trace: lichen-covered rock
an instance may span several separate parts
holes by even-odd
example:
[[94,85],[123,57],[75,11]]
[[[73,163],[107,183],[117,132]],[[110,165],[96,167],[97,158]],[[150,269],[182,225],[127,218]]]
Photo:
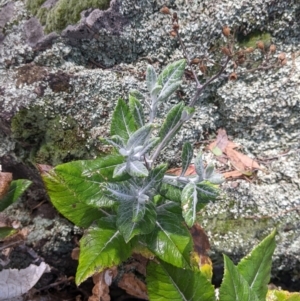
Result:
[[[279,234],[274,259],[274,276],[280,277],[282,272],[288,272],[296,282],[300,277],[299,215],[296,210],[300,208],[300,161],[299,154],[300,120],[300,79],[299,75],[300,59],[299,50],[300,40],[299,5],[297,0],[282,1],[266,0],[225,1],[193,0],[148,1],[144,0],[110,0],[110,9],[87,5],[88,1],[81,1],[83,6],[76,9],[76,19],[62,18],[67,1],[60,0],[34,1],[5,1],[0,8],[0,108],[0,159],[4,169],[19,165],[26,169],[24,162],[56,164],[74,159],[93,157],[107,149],[98,142],[98,137],[107,135],[111,115],[118,97],[126,98],[129,89],[137,89],[145,93],[144,77],[147,64],[151,63],[158,72],[168,63],[183,57],[177,39],[168,35],[172,29],[170,16],[159,13],[163,4],[178,13],[180,29],[188,54],[191,58],[203,57],[220,62],[222,58],[218,49],[224,41],[221,28],[225,25],[236,31],[239,45],[243,47],[253,47],[259,39],[266,45],[273,43],[278,47],[274,56],[281,52],[286,53],[288,63],[281,68],[238,74],[237,81],[228,81],[231,67],[200,96],[196,113],[191,121],[185,125],[173,143],[160,159],[178,165],[182,141],[188,140],[195,144],[195,148],[219,127],[224,127],[235,142],[240,142],[246,155],[257,158],[264,169],[257,174],[257,178],[250,181],[238,180],[224,184],[224,195],[218,203],[208,205],[199,215],[203,226],[208,232],[212,245],[213,258],[219,263],[222,251],[238,258],[246,253],[274,227],[278,228]],[[180,92],[160,108],[162,118],[171,106],[181,100],[186,102],[193,96],[194,84],[186,73]],[[40,231],[34,230],[30,237],[30,243],[46,237],[42,229],[53,227],[58,233],[60,222],[54,221],[52,226],[46,218],[34,220],[39,223]],[[11,210],[19,216],[25,227],[29,222],[29,208],[15,206]],[[73,227],[62,225],[67,240]],[[57,251],[65,241],[58,240],[54,244]],[[30,168],[30,177],[37,179],[37,174]],[[200,81],[206,81],[199,69]],[[49,253],[52,244],[46,244]],[[205,158],[210,160],[210,155],[206,153]],[[58,33],[49,32],[58,28]]]

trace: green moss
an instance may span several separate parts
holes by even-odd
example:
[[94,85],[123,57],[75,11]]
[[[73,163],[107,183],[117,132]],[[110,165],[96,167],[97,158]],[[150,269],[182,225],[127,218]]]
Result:
[[253,31],[253,32],[245,36],[242,34],[238,34],[237,39],[238,42],[240,47],[244,47],[246,48],[251,47],[255,48],[258,41],[263,41],[266,47],[268,47],[271,43],[271,36],[269,33],[265,32],[257,31]]
[[41,8],[41,6],[46,0],[27,0],[27,9],[40,20],[41,24],[45,26],[45,32],[48,33],[54,31],[60,32],[68,25],[77,23],[80,19],[80,13],[84,10],[91,8],[96,9],[96,8],[104,10],[109,8],[110,0],[87,0],[83,1],[73,0],[59,0],[55,5],[55,6],[49,9],[45,8]]
[[32,163],[38,163],[54,165],[78,159],[86,159],[90,158],[90,154],[86,147],[86,133],[78,127],[75,120],[70,117],[63,118],[59,116],[52,118],[46,117],[39,107],[34,107],[29,109],[19,111],[14,117],[11,124],[12,135],[18,142],[17,151],[22,155],[23,159],[28,160]]

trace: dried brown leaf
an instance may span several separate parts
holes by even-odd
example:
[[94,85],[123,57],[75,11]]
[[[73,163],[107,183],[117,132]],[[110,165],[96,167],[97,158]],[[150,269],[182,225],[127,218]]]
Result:
[[118,282],[118,286],[123,289],[130,295],[139,298],[143,299],[148,300],[148,298],[146,284],[135,276],[133,273],[125,273],[122,277],[120,281]]
[[0,200],[5,196],[9,189],[11,181],[12,181],[12,173],[4,172],[0,172]]

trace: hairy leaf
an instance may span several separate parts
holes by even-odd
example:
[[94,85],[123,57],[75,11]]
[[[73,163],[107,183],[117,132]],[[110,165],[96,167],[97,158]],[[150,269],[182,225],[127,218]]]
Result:
[[126,169],[127,171],[127,163],[123,163],[118,165],[117,165],[114,170],[113,177],[114,178],[122,176],[126,174],[127,173]]
[[196,172],[199,177],[199,181],[205,180],[204,179],[205,176],[204,171],[204,166],[202,158],[202,153],[199,153],[196,158],[195,163],[195,168]]
[[188,183],[184,188],[182,192],[181,198],[182,214],[186,223],[189,227],[192,227],[196,220],[197,208],[198,198],[198,194],[196,186],[194,183]]
[[124,181],[125,182],[117,183],[107,183],[103,184],[104,193],[110,198],[118,202],[120,202],[135,201],[137,197],[136,193],[133,189],[131,185],[129,183]]
[[142,162],[138,161],[131,161],[129,160],[127,164],[127,171],[131,176],[136,177],[144,177],[148,176],[148,171],[144,164]]
[[162,89],[162,86],[158,85],[155,85],[151,92],[152,99],[153,97],[155,102],[159,101],[157,99],[157,97],[158,95]]
[[152,233],[146,235],[141,238],[147,246],[149,250],[162,260],[175,266],[183,268],[190,268],[190,253],[192,250],[192,241],[191,234],[185,225],[181,213],[180,205],[171,201],[170,203],[161,205],[157,209],[157,223]]
[[166,300],[179,301],[216,301],[215,296],[214,287],[201,272],[187,269],[182,269],[174,266],[167,263],[161,262],[158,264],[152,261],[148,264],[146,280],[149,297],[151,301],[162,301]]
[[248,283],[238,270],[236,266],[232,262],[225,254],[224,256],[224,264],[225,268],[223,280],[219,291],[220,295],[220,301],[230,301],[234,300],[239,301],[260,301],[254,291],[249,285]]
[[[167,115],[165,120],[159,132],[159,136],[161,139],[165,138],[170,131],[174,129],[175,125],[180,121],[182,111],[184,107],[184,105],[181,101],[180,103],[176,105],[171,109]],[[171,136],[173,137],[169,137],[169,140],[173,138],[178,130],[180,129],[178,128],[176,132]]]
[[[142,204],[136,199],[135,201],[125,201],[121,202],[118,209],[117,226],[124,238],[127,243],[135,236],[139,234],[147,234],[153,231],[155,224],[157,215],[155,209],[153,202],[149,201]],[[140,220],[136,223],[135,220]],[[138,217],[137,214],[141,214]]]
[[177,61],[170,64],[166,67],[158,77],[157,81],[158,85],[162,86],[163,87],[158,97],[159,101],[165,99],[171,95],[178,87],[180,84],[181,79],[185,68],[186,62],[183,58],[182,60]]
[[205,204],[216,199],[219,194],[218,186],[217,186],[213,184],[208,181],[204,181],[200,183],[197,183],[196,186],[198,198],[198,203]]
[[42,177],[51,201],[58,211],[75,224],[81,227],[88,227],[93,221],[98,219],[103,216],[100,207],[109,207],[113,205],[113,201],[104,196],[103,191],[99,188],[100,184],[107,181],[119,180],[121,178],[113,179],[113,173],[116,166],[124,162],[123,156],[114,155],[94,160],[88,160],[76,161],[56,166],[54,169],[43,173]]
[[32,182],[28,180],[22,179],[18,179],[20,180],[15,180],[11,182],[8,190],[5,195],[0,201],[0,212],[2,211],[15,202],[16,202],[26,189],[30,186]]
[[135,120],[129,108],[125,102],[121,99],[119,99],[116,107],[113,113],[111,124],[110,131],[111,136],[117,135],[121,137],[124,141],[127,141],[132,134],[136,131],[136,127]]
[[141,156],[144,155],[149,152],[160,142],[160,138],[158,137],[153,138],[149,139],[148,143],[143,146],[145,147],[141,150],[140,154]]
[[158,166],[150,171],[148,176],[142,189],[143,192],[146,193],[149,191],[153,190],[157,191],[162,181],[164,175],[167,169],[167,165],[166,164],[162,164]]
[[256,294],[261,301],[265,300],[268,289],[267,286],[270,280],[271,267],[272,263],[272,256],[275,249],[275,238],[276,230],[273,230],[271,234],[266,237],[261,243],[252,250],[250,254],[243,258],[239,263],[237,267],[238,271],[244,278],[248,283],[250,287]]
[[140,127],[144,126],[145,122],[144,117],[144,110],[140,102],[137,98],[132,95],[129,94],[129,108],[133,116],[137,127]]
[[114,218],[112,217],[101,219],[91,226],[81,239],[80,242],[80,251],[79,264],[76,275],[76,284],[78,285],[96,272],[100,272],[109,267],[111,267],[119,264],[130,256],[132,248],[132,243],[125,243],[124,239],[120,232],[116,227]]
[[160,194],[167,199],[172,201],[180,203],[181,201],[181,199],[182,189],[177,186],[167,183],[163,182],[160,188]]
[[160,91],[157,101],[163,101],[167,99],[170,96],[178,89],[182,82],[181,80],[179,81],[177,81],[167,86],[163,86],[165,87]]
[[192,145],[188,142],[187,142],[183,145],[182,156],[182,169],[181,176],[185,176],[184,175],[188,168],[190,164],[193,157],[193,150]]
[[127,143],[126,149],[129,150],[141,145],[143,145],[145,144],[147,139],[153,128],[153,125],[149,124],[148,124],[144,126],[143,126],[131,135]]
[[155,85],[156,85],[157,77],[155,70],[152,65],[148,65],[146,73],[146,82],[149,93],[151,93]]

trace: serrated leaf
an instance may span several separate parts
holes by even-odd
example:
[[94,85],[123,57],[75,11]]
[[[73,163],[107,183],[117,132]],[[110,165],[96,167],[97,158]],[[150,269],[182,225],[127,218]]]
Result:
[[182,153],[182,169],[181,176],[185,176],[184,175],[188,168],[190,164],[193,157],[193,150],[192,146],[189,142],[185,142],[187,143],[184,143]]
[[141,127],[144,126],[145,122],[144,115],[144,111],[143,107],[138,99],[132,95],[129,95],[129,108],[133,116],[137,127]]
[[275,248],[275,240],[276,230],[273,230],[271,234],[269,235],[245,257],[240,261],[237,267],[238,271],[244,278],[248,283],[250,287],[255,293],[261,301],[265,300],[268,289],[267,286],[270,280],[271,267],[272,263],[272,256],[274,252]]
[[202,153],[199,153],[196,158],[195,161],[195,169],[200,181],[204,180],[205,175],[204,172],[204,166],[202,158]]
[[120,232],[116,227],[114,217],[104,218],[100,220],[95,224],[90,227],[80,240],[80,250],[79,263],[76,275],[76,284],[78,285],[96,272],[101,272],[106,268],[114,266],[119,264],[131,255],[132,245],[131,243],[125,243],[124,239]]
[[254,291],[249,285],[248,283],[238,270],[238,269],[226,255],[224,255],[224,268],[225,268],[223,280],[219,292],[220,298],[219,296],[220,301],[259,301],[259,300]]
[[136,177],[144,177],[148,176],[148,172],[149,173],[147,169],[143,163],[139,161],[128,161],[127,166],[127,171],[131,176]]
[[182,191],[181,200],[182,214],[184,219],[186,223],[189,227],[192,227],[196,220],[197,208],[198,198],[198,194],[196,186],[194,183],[188,183],[184,188]]
[[[159,137],[162,139],[164,139],[170,131],[174,129],[175,125],[180,121],[182,111],[184,107],[184,103],[180,102],[171,109],[167,115],[165,120],[159,132]],[[169,140],[173,138],[179,129],[179,127],[175,133],[169,139]]]
[[153,128],[153,125],[149,124],[143,126],[133,133],[128,140],[126,147],[127,150],[133,149],[138,146],[141,146],[145,144],[147,139]]
[[113,113],[111,124],[110,131],[111,136],[117,135],[119,136],[126,142],[132,134],[136,131],[136,127],[135,120],[129,108],[125,102],[121,99],[119,99],[116,107]]
[[147,274],[146,278],[148,294],[151,301],[163,301],[167,300],[178,301],[216,301],[215,297],[214,286],[198,271],[193,271],[185,268],[185,270],[163,262],[159,264],[152,261],[147,265]]
[[0,200],[0,212],[2,211],[15,202],[19,199],[19,198],[24,192],[31,184],[32,182],[28,180],[24,179],[18,179],[20,180],[15,180],[11,182],[8,190],[4,197]]
[[148,65],[146,73],[146,82],[149,93],[151,93],[153,88],[155,87],[157,79],[157,76],[155,70],[152,65]]
[[178,87],[180,84],[181,79],[185,68],[186,62],[183,58],[182,60],[177,61],[170,64],[166,67],[158,77],[157,81],[158,85],[160,85],[163,87],[158,97],[159,101],[165,99],[171,95]]
[[88,227],[93,221],[98,219],[103,216],[100,207],[110,207],[115,203],[104,195],[100,188],[100,184],[107,181],[116,181],[122,179],[126,179],[126,177],[113,179],[113,173],[116,166],[124,162],[124,157],[117,155],[113,155],[93,160],[88,160],[76,161],[56,166],[52,171],[42,173],[42,178],[46,187],[47,193],[49,194],[51,201],[58,211],[75,224],[81,227]]
[[117,226],[122,234],[126,242],[128,242],[135,236],[139,234],[148,234],[153,231],[155,225],[156,219],[157,214],[156,213],[154,204],[150,201],[145,203],[144,205],[142,218],[139,217],[139,222],[134,222],[136,215],[137,211],[138,213],[137,207],[141,207],[137,199],[133,201],[125,201],[121,202],[119,208],[118,207]]
[[142,237],[142,241],[146,244],[149,250],[162,260],[175,266],[185,268],[190,268],[190,253],[192,250],[192,238],[190,233],[184,223],[184,221],[181,215],[181,209],[179,204],[171,202],[167,204],[162,205],[157,208],[157,221],[154,230],[149,234]]

